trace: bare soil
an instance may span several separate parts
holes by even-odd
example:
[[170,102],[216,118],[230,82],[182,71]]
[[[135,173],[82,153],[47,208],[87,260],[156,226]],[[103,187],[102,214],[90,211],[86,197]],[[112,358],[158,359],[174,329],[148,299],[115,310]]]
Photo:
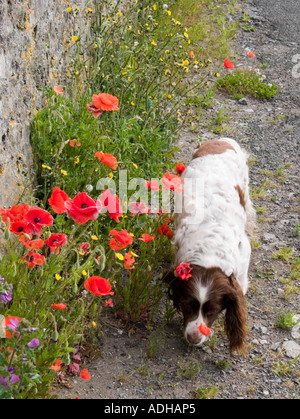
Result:
[[[255,206],[259,208],[258,222],[250,271],[251,284],[247,299],[249,315],[248,324],[249,331],[248,342],[249,353],[247,357],[230,356],[221,318],[208,345],[198,349],[187,344],[182,336],[181,318],[177,314],[168,324],[163,317],[164,307],[151,327],[141,324],[129,329],[113,317],[99,320],[103,331],[103,338],[99,344],[100,355],[88,365],[93,380],[84,382],[80,377],[68,377],[68,389],[60,385],[53,390],[60,398],[109,399],[188,399],[196,397],[196,389],[202,388],[201,396],[220,399],[251,398],[275,399],[300,398],[300,379],[299,360],[285,350],[283,346],[292,340],[296,345],[300,344],[294,329],[281,329],[275,326],[277,319],[289,310],[293,314],[300,314],[299,293],[300,280],[291,279],[292,263],[300,252],[300,237],[296,227],[299,222],[300,199],[299,192],[299,173],[300,79],[292,78],[292,57],[300,52],[293,36],[285,27],[288,22],[288,13],[298,13],[297,23],[300,17],[300,8],[284,10],[283,3],[275,1],[278,15],[270,15],[264,0],[254,0],[242,10],[250,16],[247,25],[257,28],[254,32],[239,31],[236,41],[236,66],[258,68],[269,80],[281,86],[279,94],[272,100],[258,100],[247,96],[245,106],[221,92],[217,93],[213,108],[208,110],[205,119],[200,122],[199,133],[183,132],[178,142],[181,149],[177,159],[188,164],[200,136],[203,140],[221,137],[208,129],[207,125],[217,113],[221,106],[226,106],[227,121],[223,123],[222,136],[234,137],[251,155],[251,183],[255,189]],[[293,248],[293,256],[287,261],[276,259],[272,256],[281,249]],[[248,48],[257,54],[257,58],[251,60],[246,53]],[[282,24],[278,26],[277,17]]]

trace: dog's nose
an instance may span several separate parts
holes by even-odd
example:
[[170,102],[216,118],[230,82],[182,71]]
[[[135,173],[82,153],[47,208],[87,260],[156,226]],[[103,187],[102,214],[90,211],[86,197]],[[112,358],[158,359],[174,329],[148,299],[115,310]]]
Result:
[[197,345],[201,343],[203,336],[198,330],[196,330],[192,332],[187,334],[187,340],[192,344]]

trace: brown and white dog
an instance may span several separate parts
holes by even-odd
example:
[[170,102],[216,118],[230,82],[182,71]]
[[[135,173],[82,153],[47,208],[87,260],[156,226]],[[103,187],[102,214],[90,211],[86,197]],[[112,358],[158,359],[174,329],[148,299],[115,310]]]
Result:
[[207,338],[198,328],[202,323],[210,329],[220,313],[226,309],[225,324],[231,351],[246,352],[245,344],[247,333],[246,321],[247,315],[245,296],[248,288],[248,272],[251,254],[251,247],[247,233],[255,226],[255,213],[249,195],[249,172],[247,164],[247,155],[233,139],[223,138],[217,141],[208,141],[202,144],[195,153],[192,161],[183,174],[183,193],[178,195],[177,206],[175,244],[177,248],[176,267],[182,263],[188,263],[192,269],[191,276],[187,281],[175,276],[171,279],[171,294],[175,306],[184,316],[184,335],[189,342],[198,346],[202,345]]

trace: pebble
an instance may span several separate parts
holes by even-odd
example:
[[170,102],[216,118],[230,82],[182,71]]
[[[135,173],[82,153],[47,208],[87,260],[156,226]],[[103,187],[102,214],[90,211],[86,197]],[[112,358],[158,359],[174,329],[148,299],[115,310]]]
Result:
[[264,241],[267,242],[271,242],[276,241],[276,236],[273,234],[269,233],[265,233],[264,236]]
[[261,332],[264,334],[268,334],[268,329],[266,327],[262,326],[261,327]]
[[248,103],[246,99],[247,98],[242,98],[237,102],[241,105],[245,105],[244,106],[248,105]]
[[298,340],[300,339],[300,315],[295,315],[294,318],[296,321],[299,321],[299,323],[293,327],[291,331],[291,336],[292,334],[293,339]]
[[285,349],[286,354],[289,358],[293,358],[293,359],[299,356],[300,356],[300,347],[296,342],[292,341],[291,341],[284,342],[283,347],[284,351]]
[[281,342],[275,342],[271,347],[272,350],[275,351],[279,350],[280,346],[281,346]]

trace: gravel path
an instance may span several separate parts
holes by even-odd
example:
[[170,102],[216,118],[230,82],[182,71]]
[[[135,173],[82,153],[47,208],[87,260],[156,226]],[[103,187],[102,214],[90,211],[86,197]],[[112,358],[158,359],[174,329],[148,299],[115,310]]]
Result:
[[[58,388],[59,398],[128,399],[132,398],[139,399],[155,398],[186,399],[195,397],[197,388],[199,397],[232,398],[300,398],[300,354],[299,327],[281,329],[274,326],[279,317],[288,311],[300,318],[299,292],[300,280],[294,278],[296,258],[300,253],[299,211],[300,207],[299,182],[300,79],[292,59],[300,50],[297,44],[300,38],[300,9],[297,1],[267,0],[252,0],[242,11],[249,17],[246,24],[257,29],[253,32],[241,31],[236,39],[237,51],[236,64],[243,67],[250,65],[258,68],[269,80],[281,86],[280,92],[273,101],[264,101],[248,98],[242,104],[222,93],[218,93],[213,108],[207,113],[206,120],[202,121],[199,134],[203,140],[219,137],[204,126],[225,104],[228,121],[223,124],[224,135],[234,137],[251,153],[251,178],[259,220],[256,236],[253,240],[254,251],[250,270],[251,284],[248,296],[249,353],[247,357],[230,356],[221,320],[209,345],[200,350],[187,345],[182,338],[181,319],[177,315],[168,325],[159,317],[152,330],[140,324],[131,335],[115,319],[106,319],[103,327],[104,338],[100,348],[101,354],[88,368],[93,380],[84,383],[80,378],[70,379],[71,389]],[[187,131],[181,136],[179,157],[184,163],[189,161],[196,144],[196,135]],[[283,248],[288,248],[283,253],[289,260],[276,259],[273,255]],[[245,52],[247,48],[256,53],[257,59],[250,59]]]

